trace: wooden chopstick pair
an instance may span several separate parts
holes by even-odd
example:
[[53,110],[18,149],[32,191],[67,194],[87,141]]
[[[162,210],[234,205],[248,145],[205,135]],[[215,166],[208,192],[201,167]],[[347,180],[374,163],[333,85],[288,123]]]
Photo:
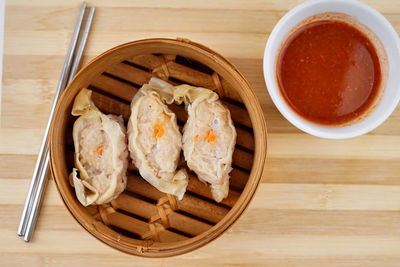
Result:
[[[75,75],[77,71],[85,46],[92,21],[95,8],[91,7],[85,21],[83,24],[87,4],[83,1],[80,11],[75,29],[72,38],[65,62],[62,71],[56,92],[54,98],[51,110],[44,134],[38,157],[32,177],[28,193],[23,210],[17,234],[20,236],[24,236],[24,241],[29,242],[32,236],[37,218],[39,209],[47,179],[46,180],[49,164],[49,144],[48,137],[55,109],[59,98],[66,87]],[[81,29],[84,24],[83,31],[81,34]]]

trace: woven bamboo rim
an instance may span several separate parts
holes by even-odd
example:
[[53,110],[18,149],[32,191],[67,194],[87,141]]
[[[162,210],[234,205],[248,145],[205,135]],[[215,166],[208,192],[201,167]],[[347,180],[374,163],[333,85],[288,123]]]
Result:
[[[58,190],[66,206],[75,219],[89,232],[98,239],[112,247],[127,253],[149,257],[161,257],[177,255],[191,251],[208,243],[219,236],[235,222],[246,208],[253,197],[261,177],[266,157],[267,140],[265,120],[256,96],[245,78],[232,63],[208,48],[188,40],[180,38],[176,40],[168,39],[149,39],[132,42],[115,47],[95,58],[78,73],[61,97],[56,109],[55,116],[51,131],[51,169]],[[93,90],[92,99],[101,111],[106,113],[121,114],[126,122],[130,114],[129,103],[140,86],[148,81],[152,75],[176,84],[183,83],[206,87],[216,91],[224,103],[230,110],[237,129],[238,137],[233,159],[233,166],[230,195],[218,205],[213,201],[208,187],[199,181],[192,172],[185,197],[180,202],[173,196],[161,193],[142,179],[133,165],[129,166],[128,184],[126,190],[117,199],[106,205],[83,207],[76,199],[74,189],[69,185],[68,175],[73,165],[73,154],[71,133],[74,119],[70,114],[74,98],[81,88],[86,87]],[[171,105],[170,108],[177,114],[178,122],[182,125],[186,120],[186,113],[183,106]]]

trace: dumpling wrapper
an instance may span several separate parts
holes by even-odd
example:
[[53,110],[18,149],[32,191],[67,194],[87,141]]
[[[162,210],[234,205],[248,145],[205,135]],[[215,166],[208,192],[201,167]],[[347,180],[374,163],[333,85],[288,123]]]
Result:
[[188,119],[183,129],[183,151],[188,167],[196,173],[199,179],[210,184],[213,197],[217,202],[222,201],[229,194],[229,172],[231,171],[232,157],[236,141],[236,131],[230,115],[229,109],[224,106],[216,93],[208,89],[186,85],[173,86],[166,82],[158,79],[152,78],[149,84],[157,83],[160,94],[168,100],[174,99],[179,105],[184,101],[188,114]]
[[177,124],[176,116],[166,105],[160,97],[160,93],[168,104],[174,101],[173,99],[163,94],[162,90],[156,93],[155,88],[159,88],[158,83],[150,82],[150,84],[144,84],[134,97],[131,104],[131,115],[128,124],[128,147],[133,162],[138,169],[142,177],[160,191],[177,196],[179,200],[182,199],[188,183],[188,176],[184,169],[176,171],[182,146],[182,137]]
[[107,203],[116,198],[125,189],[127,181],[126,173],[128,164],[128,154],[126,140],[126,131],[122,117],[118,117],[114,115],[106,115],[99,111],[91,99],[92,90],[82,89],[76,96],[71,114],[75,116],[80,116],[75,122],[73,128],[73,136],[75,151],[75,167],[70,175],[70,184],[74,186],[77,197],[81,204],[85,206],[93,204],[102,204]]

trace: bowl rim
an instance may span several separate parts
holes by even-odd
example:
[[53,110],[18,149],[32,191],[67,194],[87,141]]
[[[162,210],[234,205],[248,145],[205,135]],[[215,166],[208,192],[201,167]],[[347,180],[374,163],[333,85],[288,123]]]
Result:
[[[277,36],[295,15],[316,6],[326,4],[345,5],[360,9],[371,14],[375,20],[380,22],[393,40],[393,46],[400,50],[400,39],[396,31],[387,19],[380,13],[372,7],[357,0],[310,0],[296,6],[284,15],[275,26],[269,37],[265,47],[263,59],[263,68],[264,80],[270,97],[281,114],[293,125],[304,132],[317,137],[331,139],[345,139],[357,137],[367,133],[373,130],[382,124],[393,112],[396,108],[400,100],[400,87],[398,87],[397,93],[390,106],[386,107],[384,112],[375,120],[359,129],[352,129],[348,132],[335,132],[334,129],[352,127],[350,126],[359,125],[363,120],[354,122],[347,126],[341,126],[337,127],[320,125],[309,121],[303,118],[291,109],[280,92],[275,77],[275,61],[277,54],[273,53],[272,48],[278,40]],[[375,111],[376,107],[365,117],[369,117]],[[285,32],[285,37],[290,32],[291,28]],[[386,92],[387,88],[383,88],[384,91],[382,97]],[[342,12],[353,17],[351,13]],[[301,20],[305,19],[310,16],[304,16]],[[390,67],[388,61],[388,67]],[[380,100],[377,105],[379,105]]]
[[[183,38],[174,39],[162,38],[151,38],[125,43],[117,46],[110,49],[91,60],[88,64],[81,69],[62,94],[57,104],[53,121],[51,126],[50,141],[50,162],[52,174],[58,191],[64,203],[68,210],[77,222],[87,231],[99,240],[113,248],[124,252],[130,254],[147,257],[164,257],[173,256],[189,252],[202,246],[221,236],[243,213],[246,209],[254,196],[260,182],[266,160],[267,150],[267,128],[262,109],[254,92],[250,85],[241,72],[232,63],[222,56],[209,48],[202,45]],[[76,206],[76,201],[72,201],[66,197],[67,189],[61,186],[68,178],[68,174],[63,172],[55,157],[66,149],[59,146],[65,143],[65,133],[58,131],[67,122],[61,118],[72,104],[64,103],[69,99],[74,98],[78,91],[77,86],[81,83],[86,72],[95,69],[96,65],[104,62],[109,63],[110,57],[117,54],[123,54],[125,50],[155,44],[165,44],[173,46],[179,46],[212,60],[212,64],[219,65],[228,73],[232,71],[232,77],[235,77],[241,91],[239,93],[249,111],[249,115],[252,122],[255,140],[255,147],[252,167],[249,176],[248,181],[239,198],[235,204],[221,220],[207,231],[199,235],[184,241],[168,243],[160,243],[154,242],[155,246],[144,252],[137,251],[137,246],[121,240],[117,243],[112,239],[102,233],[96,226],[85,223],[81,207]],[[256,101],[256,104],[248,102],[250,98]],[[105,69],[101,71],[97,70],[98,75],[102,73]],[[131,56],[140,55],[138,53]],[[139,243],[144,241],[137,240]],[[130,240],[127,236],[126,240]],[[137,239],[131,239],[133,241]]]

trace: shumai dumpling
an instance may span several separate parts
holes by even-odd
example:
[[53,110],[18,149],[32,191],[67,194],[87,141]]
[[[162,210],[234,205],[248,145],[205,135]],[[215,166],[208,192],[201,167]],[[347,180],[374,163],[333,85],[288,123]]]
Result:
[[72,110],[72,115],[76,116],[80,116],[75,122],[73,128],[73,136],[75,151],[75,167],[70,176],[70,183],[75,187],[75,191],[78,199],[82,205],[87,206],[93,204],[102,204],[107,203],[116,198],[125,189],[127,180],[126,174],[128,163],[128,153],[126,141],[126,131],[122,117],[118,117],[114,115],[106,115],[99,111],[91,99],[92,90],[82,89],[76,97],[74,103]]
[[183,151],[188,167],[196,173],[199,179],[210,184],[213,197],[217,203],[221,201],[229,194],[229,172],[231,171],[232,157],[236,141],[236,131],[228,109],[220,101],[218,95],[214,92],[208,89],[186,85],[175,86],[174,95],[176,102],[180,103],[185,102],[188,113],[188,119],[183,130]]
[[143,178],[159,190],[165,193],[172,194],[182,199],[188,183],[188,176],[184,169],[176,171],[182,146],[182,137],[177,124],[176,116],[166,105],[164,101],[171,103],[173,99],[160,98],[160,94],[155,89],[160,87],[157,80],[151,79],[149,83],[142,86],[133,99],[131,105],[131,115],[128,124],[128,147],[133,162],[138,169]]

